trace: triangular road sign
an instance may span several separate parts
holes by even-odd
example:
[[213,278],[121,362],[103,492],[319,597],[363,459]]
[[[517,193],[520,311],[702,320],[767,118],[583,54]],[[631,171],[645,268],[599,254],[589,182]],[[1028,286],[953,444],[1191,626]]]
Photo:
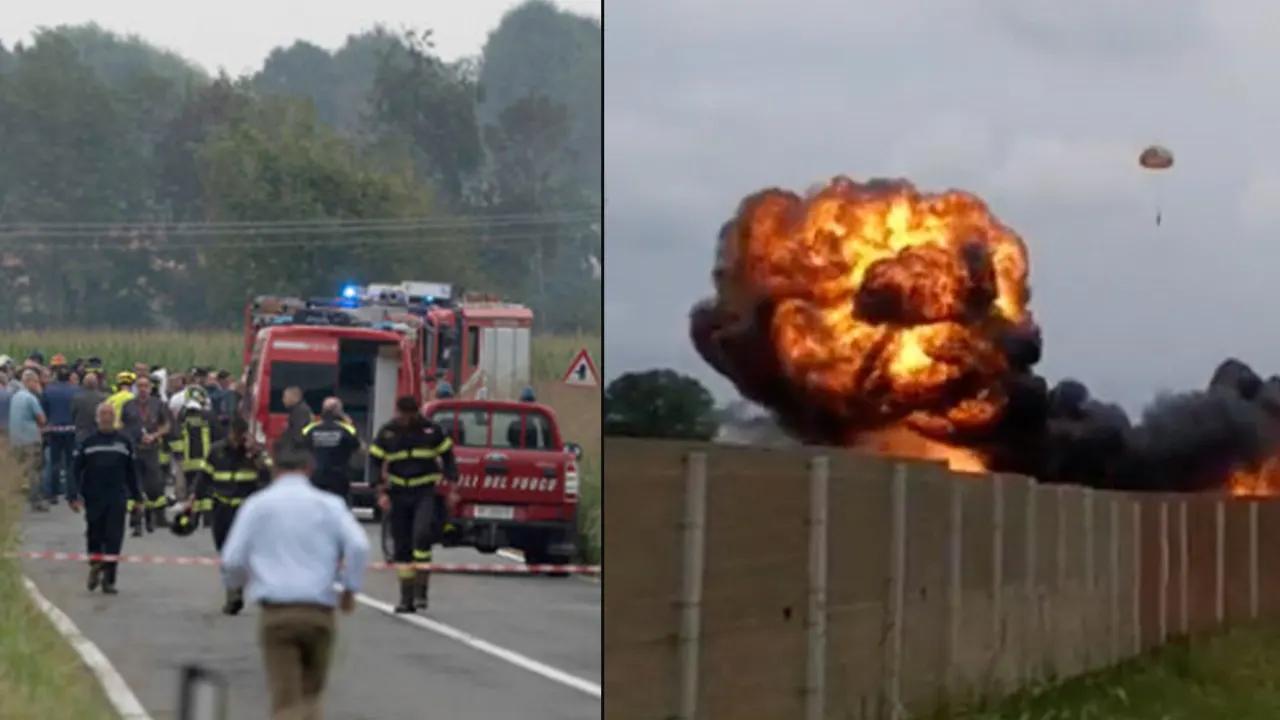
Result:
[[587,350],[583,348],[575,357],[561,381],[568,386],[589,387],[599,387],[600,382],[597,370]]

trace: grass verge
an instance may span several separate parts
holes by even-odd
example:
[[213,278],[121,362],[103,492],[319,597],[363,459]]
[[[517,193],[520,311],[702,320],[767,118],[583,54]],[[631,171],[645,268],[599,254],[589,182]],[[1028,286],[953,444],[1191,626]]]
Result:
[[1280,622],[1253,623],[1207,637],[1177,641],[1115,668],[1072,679],[1057,685],[1016,695],[985,709],[940,716],[968,720],[1199,720],[1260,720],[1280,717]]
[[[17,720],[65,718],[96,719],[117,718],[95,678],[76,654],[30,599],[25,590],[19,563],[0,554],[0,718]],[[6,448],[0,445],[0,549],[11,550],[18,544],[18,526],[22,508],[21,477]]]
[[579,551],[583,562],[587,564],[600,564],[602,557],[602,533],[601,486],[598,462],[585,457],[580,472],[580,487],[578,521]]

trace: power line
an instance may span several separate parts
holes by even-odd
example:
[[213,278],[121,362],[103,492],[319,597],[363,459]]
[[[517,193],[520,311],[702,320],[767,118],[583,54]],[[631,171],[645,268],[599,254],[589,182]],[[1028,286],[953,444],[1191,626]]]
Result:
[[261,242],[234,239],[215,243],[189,241],[176,243],[151,244],[112,242],[83,242],[72,245],[64,243],[49,243],[41,241],[0,241],[0,249],[37,250],[106,251],[162,253],[181,250],[213,250],[236,249],[270,250],[280,248],[323,248],[382,245],[439,244],[464,242],[482,244],[490,242],[515,243],[543,240],[557,242],[566,238],[541,234],[513,233],[502,235],[490,235],[482,237],[378,237],[374,236],[350,238],[334,237],[319,239],[289,239]]
[[412,225],[370,228],[358,227],[309,228],[305,229],[285,228],[254,228],[242,230],[191,230],[186,232],[163,234],[142,233],[130,234],[111,234],[64,232],[0,233],[0,247],[24,247],[36,242],[72,248],[106,243],[120,245],[144,244],[160,249],[174,245],[173,239],[205,238],[203,245],[216,245],[250,236],[261,238],[305,236],[319,241],[320,236],[335,236],[339,242],[352,237],[390,237],[408,233],[420,237],[437,236],[448,233],[465,233],[468,238],[482,238],[495,231],[518,229],[529,232],[541,229],[545,235],[557,230],[568,231],[592,229],[598,225],[594,220],[579,219],[572,221],[506,223],[497,225],[478,224],[465,226],[440,227]]
[[120,231],[140,230],[171,233],[194,229],[216,229],[275,228],[294,227],[298,228],[397,225],[447,226],[520,222],[554,221],[566,218],[601,218],[602,206],[588,206],[580,209],[498,214],[368,218],[320,218],[301,220],[192,221],[188,222],[150,221],[115,222],[18,222],[0,223],[0,232],[55,231],[69,230]]

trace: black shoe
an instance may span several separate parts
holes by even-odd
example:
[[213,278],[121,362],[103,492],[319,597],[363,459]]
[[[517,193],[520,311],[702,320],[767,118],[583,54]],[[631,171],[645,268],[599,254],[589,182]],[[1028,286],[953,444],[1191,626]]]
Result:
[[141,525],[134,525],[131,533],[133,537],[141,537],[143,534],[143,529]]
[[101,568],[96,563],[92,563],[90,569],[87,585],[87,588],[90,592],[96,590],[99,585],[101,578]]
[[102,587],[102,592],[107,595],[114,595],[118,594],[118,592],[114,584],[115,583],[104,583]]
[[415,587],[414,580],[411,578],[400,580],[400,604],[394,608],[394,612],[398,614],[406,614],[415,612]]
[[429,574],[421,573],[417,579],[414,588],[414,600],[416,608],[420,610],[424,610],[428,609],[429,599],[428,601],[429,587]]
[[227,615],[236,615],[242,610],[244,605],[242,596],[239,592],[229,591],[226,596],[226,600],[222,609],[222,612]]

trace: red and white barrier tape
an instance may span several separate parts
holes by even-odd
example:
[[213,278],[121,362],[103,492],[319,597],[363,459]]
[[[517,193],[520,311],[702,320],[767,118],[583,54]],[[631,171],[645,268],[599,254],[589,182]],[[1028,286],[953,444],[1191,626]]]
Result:
[[[8,558],[82,562],[93,561],[116,562],[130,564],[219,566],[219,558],[206,556],[116,555],[41,551],[16,551],[4,553]],[[592,575],[600,574],[601,566],[539,564],[535,565],[462,563],[408,563],[415,568],[450,574],[540,574],[553,572]],[[381,570],[395,569],[401,566],[395,563],[375,562],[368,564],[369,569]]]

